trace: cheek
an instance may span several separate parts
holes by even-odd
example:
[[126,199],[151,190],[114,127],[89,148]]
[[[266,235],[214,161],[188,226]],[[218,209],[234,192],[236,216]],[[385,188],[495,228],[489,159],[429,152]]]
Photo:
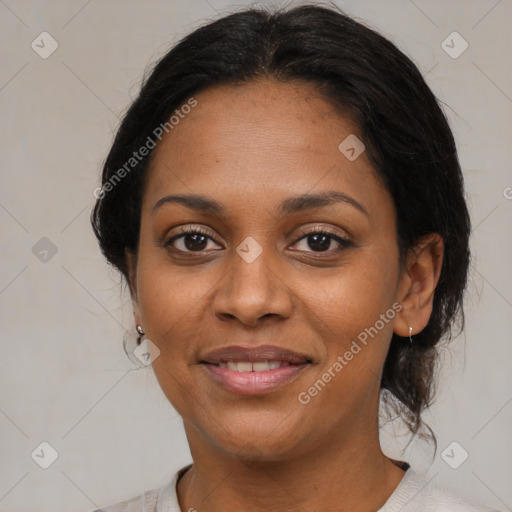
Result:
[[207,272],[194,276],[190,268],[181,269],[175,266],[171,266],[161,251],[153,249],[146,250],[141,246],[137,271],[137,291],[142,320],[147,336],[160,349],[160,354],[154,365],[155,372],[160,379],[158,373],[168,371],[175,375],[181,375],[192,360],[191,350],[194,344],[189,342],[190,337],[200,338],[203,318],[201,297],[204,297],[209,285],[207,278]]
[[153,370],[161,389],[178,413],[184,417],[188,416],[191,403],[199,400],[197,392],[190,382],[190,366],[194,360],[193,348],[197,346],[197,339],[203,337],[203,316],[201,297],[205,296],[207,285],[204,272],[203,277],[192,277],[177,269],[151,258],[139,259],[138,276],[138,295],[143,323],[147,336],[158,348],[160,353],[153,363]]
[[398,262],[393,258],[384,260],[373,253],[364,254],[360,252],[353,260],[322,281],[317,281],[304,289],[303,295],[307,302],[310,309],[316,312],[329,325],[337,326],[336,331],[350,332],[353,336],[355,328],[360,330],[374,324],[381,314],[391,307],[396,293]]
[[151,241],[148,228],[146,228],[141,239],[137,270],[137,292],[144,324],[150,334],[158,341],[167,344],[179,339],[173,331],[182,330],[184,325],[195,325],[196,332],[201,326],[200,309],[202,305],[201,299],[215,283],[211,272],[193,265],[186,266],[172,265],[165,249],[158,247]]
[[[324,339],[326,355],[321,371],[325,372],[329,370],[336,375],[335,383],[324,397],[327,401],[331,399],[340,400],[335,394],[348,388],[352,389],[352,398],[346,397],[342,401],[349,401],[375,391],[388,349],[393,329],[393,320],[396,314],[392,306],[394,302],[398,275],[398,257],[392,250],[385,259],[380,251],[363,251],[329,279],[325,279],[320,286],[312,287],[308,294],[303,294],[307,299],[307,308],[316,312],[318,327],[326,335]],[[332,367],[337,362],[337,368]]]

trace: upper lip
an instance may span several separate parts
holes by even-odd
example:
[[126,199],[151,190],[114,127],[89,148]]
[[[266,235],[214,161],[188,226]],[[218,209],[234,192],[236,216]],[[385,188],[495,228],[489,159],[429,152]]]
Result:
[[220,362],[226,362],[230,361],[235,362],[258,362],[275,360],[276,361],[285,361],[291,364],[300,364],[312,362],[305,354],[298,353],[281,347],[270,345],[263,345],[254,347],[234,346],[224,347],[208,352],[201,358],[201,362],[205,363],[216,364]]

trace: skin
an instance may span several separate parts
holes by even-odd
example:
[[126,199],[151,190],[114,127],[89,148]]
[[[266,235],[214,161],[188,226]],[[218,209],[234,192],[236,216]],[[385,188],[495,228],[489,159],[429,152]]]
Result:
[[[181,510],[299,511],[328,509],[374,511],[384,504],[405,474],[382,453],[378,437],[379,382],[392,334],[407,336],[421,331],[428,322],[442,261],[442,241],[437,234],[427,237],[407,256],[405,265],[400,267],[394,203],[364,154],[350,162],[337,148],[349,134],[361,135],[357,126],[337,111],[307,83],[283,83],[264,79],[242,85],[214,87],[195,95],[198,105],[165,137],[155,151],[144,190],[138,255],[127,253],[136,321],[161,352],[152,364],[160,386],[183,420],[194,464],[177,485]],[[199,361],[207,351],[234,344],[250,346],[272,344],[306,354],[313,361],[292,381],[263,396],[240,396],[214,382]],[[397,302],[404,308],[306,405],[296,398],[322,376],[359,335]],[[342,192],[361,204],[366,214],[346,201],[279,216],[278,205],[290,197],[329,190]],[[201,194],[222,203],[226,216],[194,210],[178,203],[167,203],[153,211],[155,203],[169,194]],[[193,224],[209,237],[198,253],[185,244],[186,236],[174,241],[174,252],[166,242]],[[346,247],[330,237],[323,252],[303,234],[321,227],[351,242]],[[248,264],[235,250],[250,235],[263,248],[259,258]]]

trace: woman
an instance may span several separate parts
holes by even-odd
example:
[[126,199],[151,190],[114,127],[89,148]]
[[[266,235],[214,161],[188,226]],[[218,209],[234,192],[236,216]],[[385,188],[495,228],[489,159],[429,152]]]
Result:
[[149,511],[320,510],[334,507],[338,511],[488,511],[427,482],[405,462],[386,458],[379,445],[379,397],[396,407],[414,435],[424,431],[420,414],[431,403],[437,344],[461,315],[468,267],[470,224],[453,136],[438,103],[413,63],[385,38],[333,9],[307,6],[274,13],[250,9],[205,25],[186,37],[159,61],[125,116],[105,164],[92,222],[105,257],[121,272],[131,289],[137,330],[147,345],[156,376],[165,395],[182,417],[193,460],[165,486],[103,510],[109,512]]

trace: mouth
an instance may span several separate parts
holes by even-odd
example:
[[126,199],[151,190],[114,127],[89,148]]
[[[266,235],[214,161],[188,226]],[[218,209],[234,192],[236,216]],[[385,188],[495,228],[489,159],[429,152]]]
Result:
[[290,365],[290,363],[286,361],[274,360],[269,361],[220,361],[216,366],[223,368],[228,368],[233,371],[244,372],[257,372],[273,370]]
[[245,395],[256,395],[270,392],[296,379],[301,372],[313,361],[305,355],[273,346],[266,345],[252,348],[236,346],[229,347],[208,353],[200,362],[215,383],[232,392]]

